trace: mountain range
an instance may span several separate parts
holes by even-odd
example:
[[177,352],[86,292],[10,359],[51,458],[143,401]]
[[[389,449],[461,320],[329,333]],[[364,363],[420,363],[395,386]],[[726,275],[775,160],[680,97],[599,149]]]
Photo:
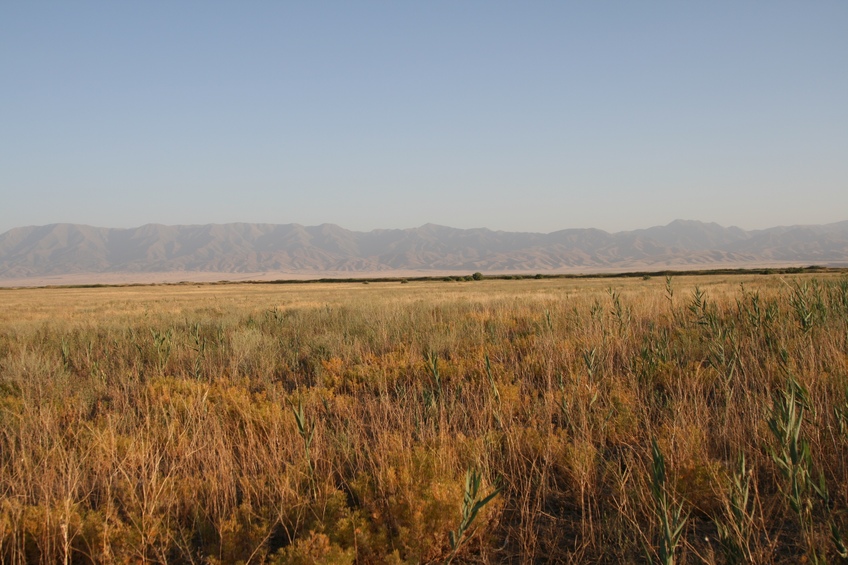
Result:
[[0,281],[89,274],[94,281],[99,275],[122,273],[128,276],[156,273],[280,274],[323,275],[330,273],[345,276],[387,274],[394,272],[549,272],[631,270],[769,265],[848,265],[848,221],[822,225],[779,227],[751,231],[696,221],[677,220],[665,226],[613,233],[595,229],[569,229],[548,233],[510,232],[485,229],[458,229],[431,224],[415,228],[355,232],[330,224],[315,226],[237,223],[181,226],[150,224],[130,229],[104,228],[73,224],[57,224],[16,228],[0,234]]

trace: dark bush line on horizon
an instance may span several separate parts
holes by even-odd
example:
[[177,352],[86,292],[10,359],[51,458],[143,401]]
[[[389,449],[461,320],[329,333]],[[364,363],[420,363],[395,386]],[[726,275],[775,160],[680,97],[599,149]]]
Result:
[[228,280],[200,282],[194,281],[187,281],[156,283],[97,283],[37,286],[31,287],[16,286],[0,287],[0,291],[27,288],[111,288],[169,286],[186,286],[190,285],[203,286],[248,284],[253,285],[286,285],[328,283],[455,282],[463,282],[483,280],[535,280],[566,279],[579,280],[665,277],[674,276],[756,275],[848,273],[848,267],[831,267],[812,265],[803,267],[759,268],[734,268],[686,270],[634,271],[615,273],[546,273],[485,274],[481,273],[404,277],[334,278],[304,279],[279,279],[267,281],[257,280],[234,281]]

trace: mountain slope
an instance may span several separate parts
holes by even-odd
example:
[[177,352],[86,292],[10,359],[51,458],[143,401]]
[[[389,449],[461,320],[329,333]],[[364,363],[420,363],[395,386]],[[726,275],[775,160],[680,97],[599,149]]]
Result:
[[0,235],[0,279],[89,273],[213,272],[226,273],[313,273],[330,272],[369,273],[404,270],[536,271],[578,269],[645,269],[675,266],[746,265],[775,262],[833,264],[848,263],[848,221],[818,226],[790,226],[751,231],[699,222],[678,220],[664,226],[612,234],[598,229],[568,229],[547,234],[452,228],[430,224],[415,228],[355,232],[330,224],[315,226],[235,223],[186,226],[146,225],[128,230],[65,224],[16,228]]

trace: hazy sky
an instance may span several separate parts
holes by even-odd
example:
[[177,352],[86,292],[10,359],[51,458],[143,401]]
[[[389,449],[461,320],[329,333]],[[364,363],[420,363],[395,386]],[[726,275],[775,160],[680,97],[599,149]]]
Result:
[[474,1],[379,2],[183,1],[172,2],[0,2],[0,232],[17,226],[67,222],[126,228],[147,223],[186,224],[245,222],[336,224],[352,229],[412,227],[430,222],[453,226],[548,232],[569,227],[597,227],[611,231],[653,226],[681,217],[749,228],[848,220],[848,2],[612,2],[518,2]]

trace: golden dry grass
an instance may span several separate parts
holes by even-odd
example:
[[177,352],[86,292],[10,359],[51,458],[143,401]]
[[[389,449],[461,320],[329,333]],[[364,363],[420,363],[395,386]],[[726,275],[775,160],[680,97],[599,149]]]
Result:
[[[1,290],[0,301],[0,557],[5,562],[160,563],[443,563],[453,552],[448,534],[459,531],[466,471],[480,470],[483,494],[502,489],[475,519],[453,562],[791,562],[839,557],[839,535],[847,536],[848,468],[848,279],[820,274],[818,278],[792,276],[676,277],[673,281],[628,279],[258,285],[215,285]],[[779,435],[782,406],[804,411],[792,447]],[[681,537],[675,542],[661,526],[681,504]],[[808,455],[781,466],[794,448]],[[745,473],[736,463],[745,454]]]

